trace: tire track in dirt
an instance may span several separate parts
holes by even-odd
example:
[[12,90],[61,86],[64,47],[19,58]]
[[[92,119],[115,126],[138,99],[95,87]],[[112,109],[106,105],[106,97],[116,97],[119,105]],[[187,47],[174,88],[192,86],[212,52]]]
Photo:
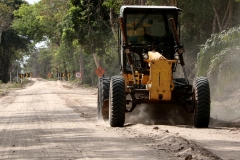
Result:
[[[100,129],[104,132],[113,132],[115,134],[120,136],[129,142],[134,143],[139,143],[139,144],[150,148],[158,153],[158,157],[162,157],[162,159],[180,159],[193,157],[191,158],[195,159],[209,159],[218,160],[222,158],[220,158],[209,151],[197,145],[193,142],[183,138],[177,135],[168,133],[168,131],[163,131],[156,129],[161,132],[159,133],[147,132],[147,130],[152,130],[151,126],[143,126],[136,124],[127,124],[122,128],[113,128],[109,127],[109,122],[96,121],[97,116],[96,111],[96,97],[91,101],[87,101],[86,97],[93,96],[95,92],[87,93],[84,92],[85,94],[84,98],[81,98],[81,96],[73,96],[75,95],[67,96],[70,98],[65,99],[69,107],[73,108],[75,112],[79,113],[79,114],[84,116],[88,121],[92,121],[92,123],[97,123],[96,127]],[[88,116],[89,114],[92,115],[90,119]],[[84,106],[84,109],[83,109],[79,106]],[[140,128],[144,128],[144,130],[138,129]],[[92,103],[88,106],[87,103]],[[64,98],[63,94],[61,98]],[[93,105],[93,109],[91,105]]]
[[169,131],[160,129],[161,127],[158,125],[153,125],[133,124],[129,123],[125,124],[125,126],[121,128],[110,128],[108,122],[98,121],[98,127],[99,127],[108,132],[112,130],[114,130],[117,134],[122,136],[129,140],[129,141],[140,142],[144,145],[151,148],[152,150],[156,150],[158,153],[160,158],[161,157],[165,157],[165,159],[199,159],[210,160],[208,159],[215,160],[221,160],[221,158],[204,148],[198,145],[194,142],[186,139],[174,133],[169,133]]
[[[68,106],[81,116],[84,117],[84,125],[89,128],[94,128],[98,130],[98,131],[105,139],[109,137],[110,138],[118,137],[119,135],[113,130],[106,130],[100,127],[95,123],[97,122],[96,115],[96,105],[95,107],[96,96],[97,96],[95,92],[91,92],[87,91],[79,94],[84,96],[65,95],[60,95],[66,102]],[[145,159],[146,155],[154,155],[155,157],[154,159],[159,156],[156,151],[149,150],[149,148],[139,142],[130,140],[124,137],[119,138],[121,139],[119,142],[119,139],[115,145],[108,144],[110,145],[104,147],[109,148],[109,151],[112,151],[111,155],[115,155],[116,159],[118,159],[118,157],[119,153],[116,153],[115,149],[119,150],[117,146],[122,145],[124,145],[122,147],[126,148],[119,159],[124,159],[124,154],[130,155],[126,157],[130,158],[128,157],[132,154],[134,154],[137,160],[138,159]],[[144,153],[140,151],[144,149]],[[92,151],[92,154],[97,151],[95,150],[96,151]],[[137,153],[132,152],[133,150],[138,153],[135,155]],[[132,145],[134,145],[134,147],[129,147]],[[127,149],[125,145],[128,145]],[[99,154],[103,154],[100,151]]]
[[[9,159],[13,158],[16,153],[17,152],[21,149],[18,147],[22,145],[21,139],[22,139],[22,131],[21,129],[25,122],[24,121],[22,117],[26,116],[21,114],[27,114],[27,111],[22,112],[22,106],[24,105],[25,101],[26,100],[22,97],[17,97],[8,104],[6,108],[6,106],[0,109],[4,112],[0,114],[2,115],[1,120],[1,133],[0,131],[1,137],[0,135],[2,144],[0,145],[1,149],[1,155],[2,159]],[[8,148],[8,152],[4,154],[3,150],[5,149],[3,148]],[[9,95],[10,99],[13,99],[15,96],[11,98]],[[20,158],[22,156],[17,156],[17,158]],[[6,121],[3,121],[3,119],[6,119]],[[21,145],[19,145],[20,143],[21,143]]]
[[[95,106],[91,104],[96,102],[89,103],[96,95],[91,94],[87,91],[84,95],[81,90],[70,90],[66,89],[60,85],[55,85],[59,82],[42,82],[37,81],[35,84],[22,90],[17,91],[12,94],[17,98],[12,102],[6,101],[5,109],[0,116],[6,119],[0,123],[0,134],[3,138],[0,144],[0,159],[138,159],[142,160],[149,159],[156,159],[158,156],[156,152],[147,147],[141,145],[141,143],[129,142],[128,139],[123,138],[113,132],[104,132],[95,125],[92,120],[97,120],[96,119],[92,112]],[[74,110],[74,108],[68,106],[65,100],[70,98],[70,96],[77,96],[80,92],[82,95],[82,100],[76,99],[76,105],[80,105],[78,109]],[[3,110],[2,105],[1,104],[0,109]],[[85,114],[79,114],[79,111]],[[0,101],[2,104],[2,98]],[[85,95],[87,93],[90,95]]]
[[[116,130],[116,134],[121,135],[129,140],[132,140],[135,138],[144,137],[139,140],[146,139],[151,139],[148,141],[152,141],[155,143],[151,144],[146,141],[142,143],[144,143],[148,144],[147,146],[151,147],[151,148],[156,150],[159,152],[168,151],[169,153],[168,154],[175,158],[179,157],[180,159],[185,158],[189,156],[196,159],[197,158],[202,159],[200,158],[207,159],[221,159],[210,151],[198,145],[192,141],[190,141],[178,135],[172,135],[166,132],[168,137],[164,140],[170,145],[170,147],[163,145],[163,141],[161,144],[161,141],[157,140],[158,141],[154,140],[158,137],[163,137],[162,132],[160,135],[156,134],[152,134],[156,137],[152,137],[151,138],[151,134],[147,135],[142,134],[137,128],[139,127],[135,127],[135,129],[132,129],[132,126],[139,126],[135,124],[133,125],[130,124],[129,126],[127,125],[123,128],[127,127],[130,131],[129,132],[130,134],[124,134],[124,130],[123,132],[121,127],[118,132],[118,130]],[[85,103],[83,99],[81,103],[81,98],[77,97],[72,99],[72,105],[69,99],[67,100],[69,104],[69,106],[73,106],[74,110],[80,112],[78,113],[82,114],[79,110],[77,106],[78,103],[82,105],[84,103]],[[96,106],[93,110],[93,111],[88,108],[88,112],[92,112],[87,114],[93,114],[96,120],[97,115],[96,114]],[[96,126],[101,128],[103,127],[109,126],[108,122],[106,123],[101,123]],[[115,129],[106,127],[109,129],[104,128],[104,130],[111,131]],[[171,145],[170,141],[171,142],[176,140],[174,139],[177,139],[175,145]],[[151,130],[152,128],[148,126],[146,129],[143,133],[147,130]],[[136,136],[129,139],[129,135],[131,137],[131,133]],[[94,121],[93,117],[92,119],[88,120]],[[137,134],[134,131],[140,132]],[[96,105],[96,103],[92,105]],[[94,112],[94,114],[91,113]],[[133,133],[130,132],[133,131]],[[163,154],[162,152],[161,155]]]
[[[15,91],[6,97],[0,98],[0,118],[2,119],[0,123],[0,159],[137,159],[141,160],[150,159],[187,159],[212,159],[214,160],[221,159],[223,154],[229,150],[221,151],[213,145],[219,146],[222,144],[230,145],[227,148],[234,147],[230,153],[236,153],[239,145],[238,141],[235,143],[232,142],[240,135],[237,130],[231,130],[235,128],[223,128],[211,127],[208,129],[195,129],[188,126],[154,125],[147,125],[129,121],[121,128],[110,128],[108,122],[97,121],[97,89],[67,87],[62,82],[36,81],[35,84],[22,90]],[[221,137],[225,138],[223,142],[218,141]],[[226,156],[222,159],[228,159],[225,157],[235,157],[233,156]],[[217,137],[203,137],[207,135]],[[215,153],[221,156],[221,158],[217,157]],[[226,138],[230,139],[225,142]],[[214,139],[213,143],[210,139]]]

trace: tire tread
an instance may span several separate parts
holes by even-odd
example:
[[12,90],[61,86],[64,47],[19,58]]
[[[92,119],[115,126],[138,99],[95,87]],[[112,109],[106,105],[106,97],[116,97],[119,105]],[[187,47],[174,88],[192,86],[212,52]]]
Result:
[[211,104],[210,96],[210,91],[208,79],[205,77],[197,77],[195,81],[195,107],[194,122],[194,126],[197,128],[207,128],[209,124],[210,118],[210,102]]

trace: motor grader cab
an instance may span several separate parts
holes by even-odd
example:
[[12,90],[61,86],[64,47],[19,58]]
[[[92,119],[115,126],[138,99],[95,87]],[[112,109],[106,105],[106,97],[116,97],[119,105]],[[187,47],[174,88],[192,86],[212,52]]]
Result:
[[[104,77],[99,79],[98,88],[98,116],[100,119],[109,120],[111,127],[122,127],[125,122],[125,113],[133,111],[138,104],[145,103],[157,103],[159,108],[163,104],[173,104],[180,107],[193,114],[194,119],[193,126],[200,128],[208,127],[210,116],[210,93],[208,79],[205,77],[196,77],[192,85],[189,83],[184,66],[183,55],[184,49],[179,40],[178,16],[181,9],[171,6],[122,6],[120,10],[119,25],[119,39],[118,37],[120,64],[120,76],[115,76],[108,78]],[[173,77],[177,67],[181,67],[185,77]]]

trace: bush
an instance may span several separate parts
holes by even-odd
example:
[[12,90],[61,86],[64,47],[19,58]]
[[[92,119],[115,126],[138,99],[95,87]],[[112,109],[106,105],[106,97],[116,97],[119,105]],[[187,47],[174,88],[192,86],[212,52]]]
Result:
[[238,27],[232,28],[228,30],[218,34],[212,35],[212,37],[206,41],[205,45],[202,46],[199,53],[196,68],[197,72],[197,76],[207,76],[209,79],[212,97],[216,99],[220,99],[224,96],[228,95],[229,91],[234,91],[238,85],[240,88],[240,77],[238,68],[240,67],[240,26]]

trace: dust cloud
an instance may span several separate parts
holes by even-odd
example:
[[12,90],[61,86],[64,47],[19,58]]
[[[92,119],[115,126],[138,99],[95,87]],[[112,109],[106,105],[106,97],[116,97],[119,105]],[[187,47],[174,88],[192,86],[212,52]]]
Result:
[[236,124],[240,122],[240,98],[239,100],[240,94],[240,79],[239,81],[240,75],[239,76],[240,60],[240,48],[238,47],[234,48],[234,47],[228,50],[225,58],[221,63],[215,74],[208,74],[211,91],[211,117],[217,121],[224,121],[229,123]]
[[193,114],[191,113],[186,113],[186,111],[181,106],[165,104],[164,105],[160,104],[140,104],[142,105],[138,105],[134,111],[129,113],[126,113],[126,123],[140,123],[150,125],[192,125],[193,123]]
[[225,97],[220,100],[218,100],[212,99],[211,108],[211,117],[217,121],[222,121],[234,123],[239,123],[240,121],[240,98],[239,100],[240,94],[240,88],[239,90],[231,91],[228,92],[228,96],[223,96]]
[[97,125],[104,126],[105,127],[109,127],[109,121],[107,120],[98,119],[97,121]]
[[[222,95],[222,97],[220,100],[217,98],[212,97],[211,99],[210,116],[211,118],[209,126],[212,127],[221,127],[236,126],[236,127],[240,125],[240,98],[239,100],[240,94],[240,89],[238,90],[228,90],[228,92],[226,92],[226,95]],[[211,85],[211,80],[210,82],[210,87]]]

